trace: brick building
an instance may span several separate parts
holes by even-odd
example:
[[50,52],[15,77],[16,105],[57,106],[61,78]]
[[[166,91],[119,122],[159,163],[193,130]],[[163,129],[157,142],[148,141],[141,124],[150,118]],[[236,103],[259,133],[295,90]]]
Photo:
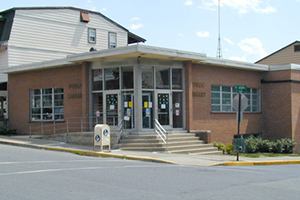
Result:
[[[9,125],[22,134],[30,134],[34,125],[47,129],[48,125],[54,125],[48,134],[70,132],[70,120],[79,119],[76,131],[80,130],[80,123],[88,124],[85,131],[91,131],[96,123],[107,124],[115,128],[120,122],[124,123],[124,134],[154,134],[154,121],[157,120],[168,132],[202,132],[211,133],[208,142],[217,142],[230,143],[237,132],[236,112],[233,107],[233,99],[237,94],[234,89],[234,85],[244,85],[248,88],[243,92],[248,99],[248,106],[244,112],[241,127],[241,134],[258,134],[267,139],[276,139],[284,137],[293,138],[299,145],[300,139],[299,124],[299,99],[300,91],[297,87],[300,81],[299,71],[300,66],[296,64],[272,63],[265,63],[269,58],[263,59],[256,64],[208,57],[204,54],[142,45],[129,45],[123,42],[123,45],[108,49],[102,48],[97,51],[90,51],[64,56],[59,59],[11,66],[2,71],[8,75],[8,96],[9,100],[8,111]],[[124,36],[122,42],[132,37],[137,43],[145,40],[128,32],[121,27],[121,32]],[[283,51],[291,48],[297,53],[296,43],[283,49]],[[105,18],[105,22],[120,29],[115,23]],[[84,37],[88,35],[88,27],[85,27],[87,31]],[[82,14],[76,10],[79,17]]]

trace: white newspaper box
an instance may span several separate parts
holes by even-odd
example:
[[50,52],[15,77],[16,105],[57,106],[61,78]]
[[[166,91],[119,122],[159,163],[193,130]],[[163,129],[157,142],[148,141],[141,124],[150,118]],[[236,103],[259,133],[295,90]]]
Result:
[[111,151],[110,136],[110,127],[108,125],[104,124],[97,124],[94,129],[94,149],[95,151],[95,146],[100,146],[100,150],[103,151],[103,146],[108,146],[108,150]]

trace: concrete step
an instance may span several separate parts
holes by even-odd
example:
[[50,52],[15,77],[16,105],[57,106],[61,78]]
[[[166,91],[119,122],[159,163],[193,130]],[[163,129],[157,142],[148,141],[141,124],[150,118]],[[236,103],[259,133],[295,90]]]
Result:
[[[168,135],[168,150],[170,153],[187,154],[220,154],[216,147],[211,144],[204,144],[204,141],[200,140],[199,137],[196,137],[195,133],[174,133]],[[131,135],[123,136],[120,141],[121,145],[121,149],[125,150],[140,151],[144,151],[163,152],[167,151],[167,145],[157,136],[152,134],[150,135]]]

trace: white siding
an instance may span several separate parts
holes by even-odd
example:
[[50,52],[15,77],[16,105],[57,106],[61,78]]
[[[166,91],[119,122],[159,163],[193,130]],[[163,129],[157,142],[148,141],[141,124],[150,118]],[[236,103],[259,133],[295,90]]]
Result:
[[[0,70],[4,69],[8,67],[8,51],[6,50],[1,50],[0,53]],[[7,75],[5,74],[0,74],[0,82],[4,82],[7,81]]]
[[[9,42],[9,62],[10,66],[40,61],[56,59],[64,57],[69,54],[87,52],[93,47],[99,50],[108,48],[108,32],[113,32],[117,33],[117,46],[127,46],[127,32],[121,28],[115,25],[99,15],[90,13],[89,15],[90,19],[89,23],[80,22],[80,11],[69,9],[43,9],[39,10],[16,10],[16,12]],[[96,44],[92,44],[88,43],[88,28],[95,28],[97,35]]]

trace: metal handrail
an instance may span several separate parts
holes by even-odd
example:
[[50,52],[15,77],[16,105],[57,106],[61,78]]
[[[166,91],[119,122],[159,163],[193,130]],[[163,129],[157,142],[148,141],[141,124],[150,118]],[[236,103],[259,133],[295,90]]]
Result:
[[168,151],[168,133],[162,126],[157,119],[154,119],[154,131],[161,139],[166,145],[166,151]]
[[118,125],[117,126],[117,130],[116,128],[117,132],[117,141],[119,144],[122,135],[124,131],[125,127],[124,124],[124,120],[122,119],[120,119]]

